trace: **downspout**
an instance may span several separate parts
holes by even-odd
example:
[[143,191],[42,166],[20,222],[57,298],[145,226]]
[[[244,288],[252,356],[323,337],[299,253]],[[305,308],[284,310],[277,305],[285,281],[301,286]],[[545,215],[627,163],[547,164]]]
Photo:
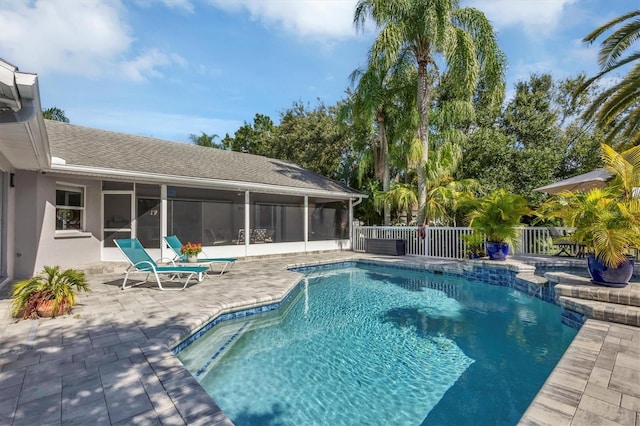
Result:
[[308,244],[309,222],[309,199],[308,195],[304,195],[303,218],[303,229],[304,235],[303,239],[304,243],[304,252],[306,253],[308,249]]
[[349,207],[349,222],[351,234],[351,241],[350,239],[351,250],[353,250],[355,238],[355,229],[353,225],[354,221],[354,216],[353,214],[354,208],[362,202],[364,197],[358,197],[356,201],[354,203],[353,198],[349,199],[350,206]]

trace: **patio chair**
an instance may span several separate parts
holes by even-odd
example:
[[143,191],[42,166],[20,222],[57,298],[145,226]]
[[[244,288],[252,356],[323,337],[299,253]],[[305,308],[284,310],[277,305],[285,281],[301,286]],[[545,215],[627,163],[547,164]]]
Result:
[[[236,241],[237,245],[245,244],[245,229],[241,227],[238,231],[238,237]],[[250,228],[249,233],[249,241],[250,243],[254,243],[254,230]]]
[[259,228],[254,230],[253,235],[253,242],[256,243],[264,243],[266,242],[267,234],[267,229],[266,229]]
[[[205,263],[210,264],[206,267],[212,271],[211,267],[214,263],[223,264],[222,269],[217,275],[221,275],[233,266],[237,260],[237,258],[211,258],[207,257],[206,253],[202,252],[202,257],[197,258],[199,264]],[[183,262],[187,261],[186,257],[181,253],[182,243],[176,235],[169,236],[165,236],[164,239],[168,246],[175,254],[173,261]]]
[[[137,238],[130,239],[114,239],[116,245],[131,264],[126,270],[122,289],[128,288],[148,282],[149,276],[153,274],[160,289],[161,290],[184,290],[193,276],[197,274],[199,278],[209,268],[206,266],[187,266],[175,265],[174,261],[170,266],[159,265],[151,257]],[[182,288],[163,288],[159,275],[169,275],[170,280],[181,276],[182,274],[186,274],[186,279]],[[144,280],[128,286],[126,284],[131,273],[143,273],[147,275]]]
[[573,250],[576,249],[579,258],[580,249],[567,231],[557,227],[548,227],[548,232],[552,239],[552,244],[560,250],[554,255],[559,256],[572,256]]

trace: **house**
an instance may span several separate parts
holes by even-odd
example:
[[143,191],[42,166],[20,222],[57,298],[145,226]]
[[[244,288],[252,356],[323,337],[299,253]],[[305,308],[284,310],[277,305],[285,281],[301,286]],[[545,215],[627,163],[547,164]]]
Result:
[[113,239],[137,237],[154,257],[170,257],[170,252],[164,246],[162,236],[176,234],[182,241],[201,242],[209,256],[239,257],[351,248],[350,227],[353,217],[353,206],[363,198],[362,194],[342,184],[290,163],[265,157],[97,129],[42,119],[37,75],[19,72],[16,67],[0,60],[0,271],[3,277],[21,278],[33,275],[45,265],[75,266],[103,261],[124,261]]

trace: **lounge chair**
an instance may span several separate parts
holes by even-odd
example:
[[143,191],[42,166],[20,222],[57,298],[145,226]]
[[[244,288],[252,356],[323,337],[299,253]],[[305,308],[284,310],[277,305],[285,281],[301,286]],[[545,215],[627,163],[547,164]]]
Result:
[[[210,258],[202,251],[202,258],[198,258],[198,264],[209,263],[207,267],[212,271],[211,266],[215,263],[223,263],[224,265],[218,275],[222,275],[227,269],[230,269],[237,260],[237,258]],[[185,256],[181,253],[182,243],[176,235],[164,236],[164,239],[171,250],[175,253],[174,262],[186,262],[187,260]]]
[[[148,281],[149,276],[153,273],[160,290],[184,290],[193,276],[196,275],[200,278],[208,268],[207,266],[186,266],[176,265],[172,261],[170,266],[158,265],[144,248],[136,237],[131,239],[115,239],[114,242],[131,264],[125,272],[125,277],[122,285],[122,289],[128,288],[142,284]],[[171,280],[181,276],[182,274],[186,274],[186,279],[182,288],[163,288],[159,274],[169,275]],[[143,273],[147,275],[144,280],[128,286],[126,286],[130,273]]]

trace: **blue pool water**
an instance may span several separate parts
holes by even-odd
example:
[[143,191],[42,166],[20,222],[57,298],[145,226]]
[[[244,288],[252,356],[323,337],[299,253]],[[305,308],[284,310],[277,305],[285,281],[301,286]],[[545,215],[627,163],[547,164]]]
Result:
[[516,424],[577,332],[561,324],[559,308],[505,287],[493,286],[454,277],[370,266],[362,266],[310,273],[279,311],[223,322],[177,355],[236,425],[432,425],[455,425]]

